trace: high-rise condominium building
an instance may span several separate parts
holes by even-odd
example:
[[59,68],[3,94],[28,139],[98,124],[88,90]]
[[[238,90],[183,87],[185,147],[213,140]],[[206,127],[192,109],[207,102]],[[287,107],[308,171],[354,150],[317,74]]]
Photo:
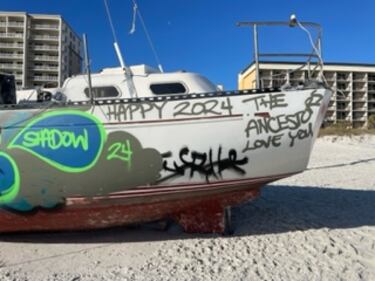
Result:
[[18,89],[26,89],[38,87],[60,87],[66,78],[81,71],[81,40],[63,19],[58,15],[29,14],[22,12],[0,12],[0,73],[14,74],[16,81],[16,85]]
[[[329,105],[325,120],[326,125],[339,122],[344,121],[354,127],[366,127],[368,124],[368,119],[371,115],[375,115],[375,64],[325,63],[323,72],[328,84],[334,91],[331,99]],[[306,66],[299,69],[302,63],[286,62],[261,62],[259,65],[260,83],[262,88],[280,87],[288,81],[288,83],[295,86],[304,81],[309,77],[309,70],[314,69],[314,64],[309,68]],[[256,72],[254,63],[239,74],[239,89],[250,89],[255,88],[256,82]],[[316,77],[319,72],[315,71],[310,76]]]

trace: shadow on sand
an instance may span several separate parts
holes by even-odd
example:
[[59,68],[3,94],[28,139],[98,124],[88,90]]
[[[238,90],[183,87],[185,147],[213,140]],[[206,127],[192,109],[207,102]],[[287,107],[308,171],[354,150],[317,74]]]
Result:
[[280,233],[301,230],[318,229],[322,228],[337,229],[352,228],[364,226],[375,226],[375,190],[354,190],[350,189],[292,186],[268,185],[262,191],[262,196],[252,203],[250,202],[238,207],[235,207],[233,211],[234,215],[233,220],[236,227],[235,235],[250,235],[259,234]]
[[[283,233],[293,231],[325,228],[334,229],[352,228],[364,226],[375,226],[375,190],[355,190],[335,188],[306,187],[296,186],[269,185],[263,188],[261,196],[256,200],[233,208],[232,216],[234,231],[234,236],[246,236],[250,235]],[[211,238],[218,235],[194,235],[182,233],[175,224],[169,231],[158,231],[148,227],[125,227],[82,232],[48,233],[14,234],[6,234],[0,235],[0,241],[7,242],[48,243],[111,243],[157,241],[181,239],[202,238]]]
[[348,166],[351,166],[364,163],[369,163],[375,161],[375,158],[366,158],[368,159],[364,159],[353,161],[350,162],[337,164],[329,165],[314,167],[310,167],[306,170],[316,170],[332,168],[336,168]]

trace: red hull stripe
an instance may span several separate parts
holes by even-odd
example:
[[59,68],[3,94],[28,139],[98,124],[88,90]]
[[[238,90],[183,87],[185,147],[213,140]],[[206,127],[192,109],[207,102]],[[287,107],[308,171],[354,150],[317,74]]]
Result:
[[[273,181],[290,176],[297,173],[291,173],[285,174],[272,176],[253,178],[249,179],[237,180],[230,180],[222,181],[211,183],[201,183],[170,185],[159,186],[156,188],[144,187],[140,187],[135,190],[124,191],[113,193],[108,196],[95,197],[95,199],[124,198],[129,198],[149,196],[162,195],[176,193],[189,192],[206,191],[204,190],[211,191],[217,189],[229,188],[235,186],[240,186],[249,185],[249,189],[254,185],[258,185],[261,183],[265,183]],[[79,200],[83,199],[83,197],[69,197],[70,200]]]

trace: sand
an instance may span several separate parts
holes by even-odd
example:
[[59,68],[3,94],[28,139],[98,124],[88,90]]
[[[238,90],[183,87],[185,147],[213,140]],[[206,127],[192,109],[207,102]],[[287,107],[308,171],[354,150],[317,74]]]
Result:
[[182,233],[177,225],[172,225],[167,232],[144,227],[128,229],[123,228],[82,233],[0,235],[0,280],[188,280],[370,280],[375,280],[375,136],[357,137],[327,137],[318,139],[307,171],[296,176],[276,182],[264,188],[261,197],[254,201],[235,207],[232,212],[235,231],[233,236],[207,235],[189,235]]

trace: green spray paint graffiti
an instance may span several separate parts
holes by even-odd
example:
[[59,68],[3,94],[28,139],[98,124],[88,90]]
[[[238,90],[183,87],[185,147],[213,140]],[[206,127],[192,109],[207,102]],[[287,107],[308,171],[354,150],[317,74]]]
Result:
[[[88,198],[99,196],[104,196],[141,186],[153,184],[159,178],[162,167],[162,158],[159,151],[153,148],[143,147],[141,142],[133,135],[124,131],[106,132],[103,123],[88,112],[73,110],[61,110],[57,111],[46,112],[32,119],[27,123],[23,122],[21,127],[10,127],[3,131],[1,136],[5,136],[0,151],[0,208],[5,205],[8,210],[27,212],[39,207],[48,209],[57,208],[67,203],[70,197],[77,196]],[[8,117],[12,124],[18,121],[23,114],[11,112]]]
[[79,111],[69,110],[67,111],[48,112],[30,122],[13,140],[9,145],[8,149],[18,148],[26,151],[41,159],[56,168],[65,172],[74,173],[86,171],[93,167],[96,163],[100,155],[107,137],[105,131],[101,122],[90,114]]
[[126,139],[125,143],[117,142],[113,143],[108,149],[109,154],[108,155],[106,159],[108,160],[117,159],[121,160],[127,164],[128,169],[131,169],[131,165],[132,157],[133,152],[131,148],[130,141]]
[[17,195],[19,191],[20,185],[20,177],[18,168],[14,160],[10,156],[3,152],[0,152],[0,204],[8,203],[12,201]]
[[52,150],[57,150],[61,148],[67,148],[71,147],[76,148],[81,147],[85,151],[87,151],[89,147],[88,137],[88,133],[86,129],[83,129],[83,133],[81,135],[77,135],[73,132],[68,131],[64,131],[57,129],[43,129],[39,131],[29,131],[25,133],[24,138],[22,144],[24,147],[31,148],[37,147],[39,146],[45,148],[47,147]]

